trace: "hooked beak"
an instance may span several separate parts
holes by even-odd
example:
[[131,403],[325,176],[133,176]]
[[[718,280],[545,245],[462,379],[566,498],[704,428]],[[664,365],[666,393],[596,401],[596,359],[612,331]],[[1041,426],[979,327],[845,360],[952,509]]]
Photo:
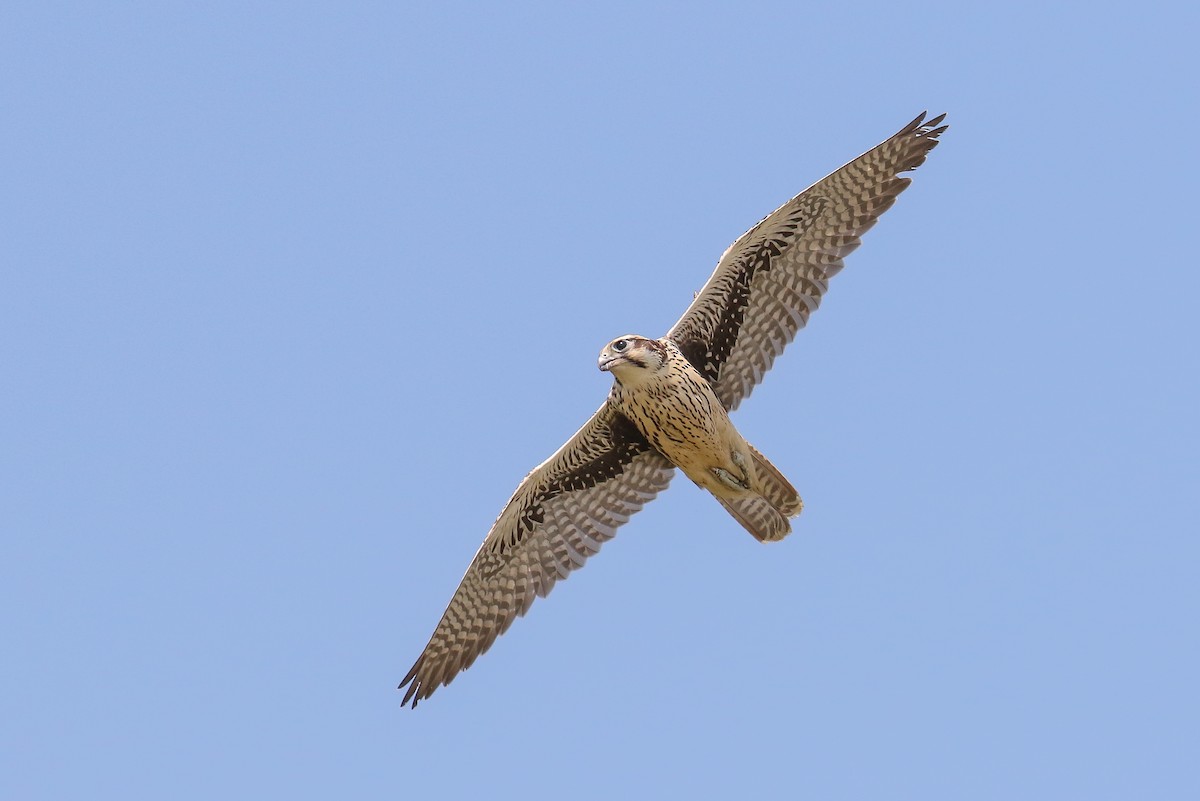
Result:
[[612,366],[617,362],[621,360],[621,357],[609,354],[601,354],[598,361],[598,366],[601,371],[611,371]]

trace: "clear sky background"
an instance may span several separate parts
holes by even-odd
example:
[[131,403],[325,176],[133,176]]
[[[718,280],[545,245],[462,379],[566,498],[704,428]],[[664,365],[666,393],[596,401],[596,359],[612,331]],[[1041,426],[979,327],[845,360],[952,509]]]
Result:
[[[1161,4],[935,2],[663,4],[122,3],[11,3],[0,15],[0,370],[0,799],[445,798],[1183,799],[1200,797],[1197,296],[1197,13]],[[486,530],[522,476],[559,446],[602,401],[611,379],[594,366],[599,347],[619,333],[663,334],[732,240],[777,205],[926,110],[949,113],[950,132],[833,284],[822,307],[734,420],[798,486],[808,506],[785,543],[761,546],[686,479],[677,482],[455,682],[413,712],[394,688],[416,658]]]

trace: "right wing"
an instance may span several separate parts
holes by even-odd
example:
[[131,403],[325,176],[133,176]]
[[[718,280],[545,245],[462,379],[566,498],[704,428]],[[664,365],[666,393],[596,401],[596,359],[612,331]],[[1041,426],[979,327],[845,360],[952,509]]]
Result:
[[524,615],[536,597],[547,595],[557,580],[564,579],[615,534],[617,528],[668,485],[675,468],[649,444],[632,423],[607,403],[560,449],[525,478],[492,527],[465,574],[426,647],[399,686],[409,685],[402,702],[414,706],[471,665],[518,616]]

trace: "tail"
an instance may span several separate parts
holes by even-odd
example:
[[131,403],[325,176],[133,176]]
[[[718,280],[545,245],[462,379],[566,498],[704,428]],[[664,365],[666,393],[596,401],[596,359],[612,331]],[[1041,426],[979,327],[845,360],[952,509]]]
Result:
[[797,516],[801,512],[803,504],[799,494],[786,478],[754,447],[749,447],[754,459],[754,484],[751,491],[740,497],[717,498],[727,510],[754,538],[764,542],[780,540],[792,531],[788,518]]
[[755,489],[775,506],[784,517],[789,518],[799,515],[803,507],[803,503],[797,491],[775,466],[768,461],[756,448],[748,444],[754,458],[757,483]]
[[759,495],[748,493],[744,496],[727,499],[718,497],[717,499],[725,508],[749,533],[762,542],[782,540],[791,530],[790,522],[767,499]]

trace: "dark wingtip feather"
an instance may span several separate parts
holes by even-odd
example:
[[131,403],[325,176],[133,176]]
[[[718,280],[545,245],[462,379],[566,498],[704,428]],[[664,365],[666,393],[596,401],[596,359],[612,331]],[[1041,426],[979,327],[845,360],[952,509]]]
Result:
[[418,660],[397,687],[397,691],[409,686],[401,702],[401,706],[408,705],[411,699],[411,707],[415,708],[420,699],[423,686],[421,681],[416,680],[417,674],[422,664],[422,660]]
[[[918,125],[914,130],[919,138],[929,140],[929,147],[931,148],[937,144],[938,137],[948,129],[948,125],[942,124],[947,115],[943,113],[931,119]],[[917,119],[920,120],[924,117],[924,113]]]
[[915,140],[916,146],[911,152],[911,159],[909,163],[900,168],[900,171],[909,171],[915,169],[923,164],[929,152],[938,145],[940,141],[938,137],[948,129],[948,125],[941,124],[946,117],[944,113],[926,121],[926,111],[922,113],[906,126],[889,141],[911,137],[910,142]]

